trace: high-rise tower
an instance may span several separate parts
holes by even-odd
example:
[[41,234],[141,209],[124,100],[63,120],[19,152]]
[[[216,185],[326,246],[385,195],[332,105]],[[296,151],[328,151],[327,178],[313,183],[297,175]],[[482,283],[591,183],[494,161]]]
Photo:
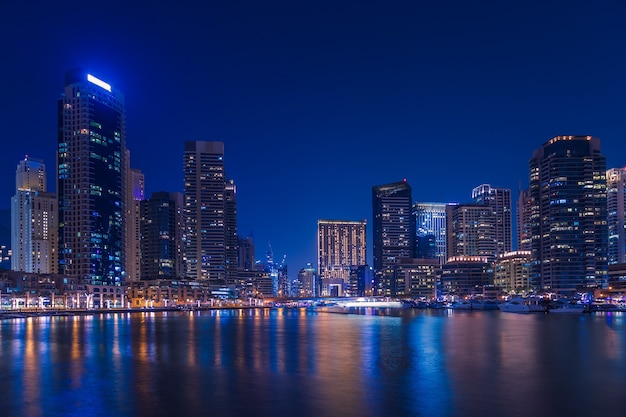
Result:
[[412,190],[406,180],[399,182],[372,187],[373,217],[373,236],[374,254],[373,258],[375,279],[375,291],[386,294],[395,286],[393,267],[400,258],[410,258],[414,256],[415,246],[415,218],[412,214]]
[[512,250],[512,213],[511,190],[506,188],[493,187],[488,184],[482,184],[472,190],[472,199],[475,204],[481,204],[487,206],[492,210],[494,218],[494,236],[496,245],[495,250],[497,255],[507,253]]
[[488,206],[480,204],[451,204],[447,206],[447,252],[449,258],[463,256],[481,257],[491,261],[496,260],[495,214],[492,209]]
[[225,188],[224,159],[224,144],[220,142],[186,141],[185,145],[184,162],[185,199],[184,208],[186,243],[186,276],[191,279],[204,279],[219,285],[224,284],[226,276],[225,227]]
[[518,250],[526,251],[530,251],[531,245],[531,238],[532,234],[530,226],[531,222],[530,219],[530,213],[531,203],[529,190],[520,190],[516,205],[517,209],[516,213],[517,241],[517,246]]
[[350,283],[350,274],[351,270],[366,264],[366,221],[318,220],[318,271],[322,287],[322,295],[341,295],[347,290]]
[[238,251],[237,260],[237,268],[240,270],[252,270],[255,265],[255,247],[253,238],[250,236],[246,237],[238,236],[237,253]]
[[607,206],[608,210],[607,214],[608,226],[608,264],[626,263],[626,168],[613,168],[606,171],[607,189]]
[[126,211],[125,223],[126,227],[125,234],[125,244],[124,248],[126,264],[125,270],[127,280],[134,281],[140,279],[141,265],[140,234],[140,220],[141,216],[140,209],[140,203],[145,197],[145,182],[144,175],[139,169],[130,168],[130,152],[127,151],[126,166],[127,178],[125,207]]
[[184,275],[182,249],[182,215],[183,195],[179,193],[156,192],[148,199],[140,202],[141,212],[140,228],[141,240],[141,280],[166,279],[181,279]]
[[417,237],[421,239],[423,238],[434,237],[435,249],[434,255],[439,261],[440,265],[445,263],[447,259],[446,222],[446,203],[436,203],[416,202],[414,206],[414,213],[416,224],[416,229]]
[[107,83],[81,70],[66,72],[64,95],[58,102],[58,117],[57,190],[59,202],[59,273],[84,279],[93,284],[121,285],[125,276],[123,246],[125,231],[124,227],[125,175],[125,121],[124,102],[122,94]]
[[530,223],[532,263],[530,284],[533,289],[549,289],[560,292],[566,292],[584,288],[606,287],[608,269],[607,250],[608,244],[607,221],[606,166],[605,158],[600,152],[600,140],[590,136],[557,136],[547,142],[533,153],[529,163],[530,179],[529,185],[528,214]]
[[224,245],[225,243],[225,275],[227,284],[232,285],[236,284],[237,280],[238,250],[237,221],[236,186],[233,180],[227,180],[225,184],[224,218],[225,236]]
[[31,158],[27,157],[19,162],[16,172],[16,194],[12,197],[11,216],[11,243],[12,249],[11,270],[35,273],[56,273],[58,269],[57,248],[58,209],[55,195],[46,191],[46,171],[43,161]]

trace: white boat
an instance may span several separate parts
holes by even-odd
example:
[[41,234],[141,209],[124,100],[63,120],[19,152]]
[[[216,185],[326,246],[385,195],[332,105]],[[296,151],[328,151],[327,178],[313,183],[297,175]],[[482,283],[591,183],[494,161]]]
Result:
[[500,311],[506,312],[519,313],[529,313],[531,308],[527,305],[522,298],[514,298],[512,299],[500,304],[499,307]]
[[535,296],[534,296],[529,297],[524,299],[524,303],[529,307],[530,312],[545,312],[547,311],[547,307],[546,302],[543,298]]
[[598,304],[592,304],[591,309],[591,311],[598,312],[615,312],[620,311],[617,305],[609,303],[600,303]]
[[379,299],[355,299],[357,300],[339,301],[338,300],[337,305],[347,308],[355,307],[360,308],[370,307],[381,308],[402,308],[404,304],[400,301],[387,300]]
[[565,314],[578,314],[583,313],[588,311],[586,305],[582,304],[565,303],[556,308],[550,309],[549,311],[550,313]]

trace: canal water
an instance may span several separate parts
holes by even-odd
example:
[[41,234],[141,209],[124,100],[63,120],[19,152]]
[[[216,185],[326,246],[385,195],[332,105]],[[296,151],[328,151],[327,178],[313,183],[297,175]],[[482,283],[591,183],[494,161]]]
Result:
[[596,313],[589,315],[510,314],[497,311],[462,312],[447,310],[360,311],[363,314],[332,314],[299,309],[261,309],[194,312],[117,314],[71,317],[41,317],[0,321],[0,416],[46,417],[67,416],[380,416],[509,416],[552,417],[624,415],[626,408],[626,325],[624,313]]

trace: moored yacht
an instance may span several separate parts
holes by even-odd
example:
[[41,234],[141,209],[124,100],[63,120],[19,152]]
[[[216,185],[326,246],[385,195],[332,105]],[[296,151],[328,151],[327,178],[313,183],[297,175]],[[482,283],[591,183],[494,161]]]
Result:
[[572,314],[580,313],[584,313],[589,311],[586,305],[582,304],[572,303],[564,303],[559,306],[555,308],[549,310],[550,313],[556,313],[561,314],[565,313],[567,314],[574,313]]
[[529,305],[525,304],[523,298],[514,298],[500,304],[499,307],[500,311],[506,312],[519,313],[530,313]]
[[595,303],[591,305],[591,311],[596,312],[615,312],[620,311],[618,306],[614,304],[610,303]]
[[354,307],[365,307],[388,308],[402,308],[403,304],[401,301],[384,298],[358,298],[353,300],[339,301],[337,303],[338,306],[347,308]]
[[547,310],[547,301],[541,297],[537,296],[531,296],[529,297],[524,299],[524,303],[529,307],[529,311],[532,312],[546,312]]

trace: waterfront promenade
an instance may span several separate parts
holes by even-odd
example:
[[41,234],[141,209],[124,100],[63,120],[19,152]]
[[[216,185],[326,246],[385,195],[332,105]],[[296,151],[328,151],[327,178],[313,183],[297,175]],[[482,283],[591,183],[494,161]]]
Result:
[[250,306],[244,305],[242,306],[213,306],[191,307],[179,308],[175,307],[151,308],[119,308],[71,309],[52,309],[30,308],[7,310],[0,310],[0,320],[7,319],[38,317],[82,316],[89,315],[112,314],[158,313],[167,312],[200,311],[219,310],[242,309],[260,309],[273,308],[270,306]]

